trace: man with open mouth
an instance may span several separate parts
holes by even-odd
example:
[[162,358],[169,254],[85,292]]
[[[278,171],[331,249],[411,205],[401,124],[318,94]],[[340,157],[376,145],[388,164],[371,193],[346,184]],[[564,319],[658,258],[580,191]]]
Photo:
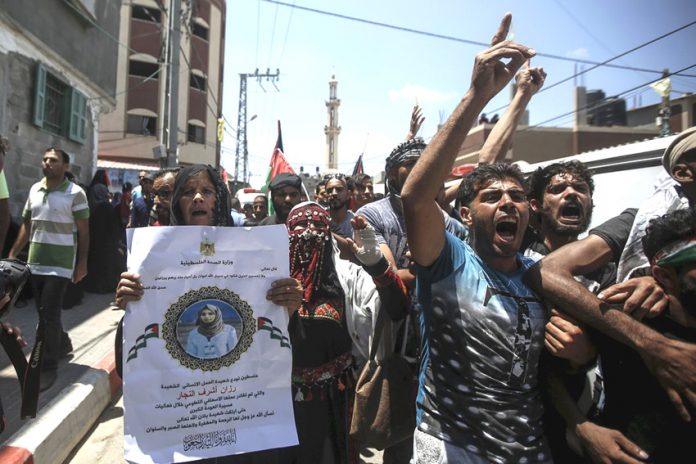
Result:
[[[591,174],[583,163],[574,160],[569,162],[554,163],[538,169],[531,175],[529,196],[530,206],[535,215],[533,240],[524,251],[525,256],[538,260],[564,245],[578,240],[579,235],[588,229],[592,217],[594,185]],[[553,395],[571,399],[583,414],[592,415],[600,411],[604,401],[601,364],[597,357],[597,351],[583,325],[558,308],[553,311],[545,329],[544,343],[548,352],[555,357],[547,363],[547,375],[553,375],[560,380],[552,383],[556,389]],[[565,425],[557,415],[549,412],[555,409],[549,403],[545,408],[544,424],[553,454],[555,462],[577,462],[580,450],[566,432]],[[609,263],[596,270],[578,278],[594,294],[614,284],[616,277],[616,267],[614,263]],[[558,402],[557,407],[561,409],[568,403]]]
[[[505,86],[523,64],[535,54],[534,49],[509,41],[499,41],[494,38],[492,47],[476,56],[470,88],[450,117],[423,151],[404,184],[401,193],[410,251],[416,266],[418,300],[421,307],[422,348],[419,392],[417,398],[417,426],[414,436],[414,463],[551,462],[550,450],[544,437],[541,420],[542,409],[537,381],[539,355],[542,351],[546,311],[538,297],[521,280],[523,273],[534,262],[518,253],[530,216],[523,176],[517,167],[499,163],[479,166],[463,179],[458,195],[462,219],[469,228],[469,244],[446,232],[442,213],[434,199],[448,175],[467,133],[489,100]],[[511,16],[506,15],[496,36],[506,37]]]

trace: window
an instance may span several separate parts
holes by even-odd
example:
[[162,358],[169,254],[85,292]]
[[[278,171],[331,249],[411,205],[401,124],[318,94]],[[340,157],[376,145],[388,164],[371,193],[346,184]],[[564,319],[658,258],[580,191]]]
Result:
[[61,135],[63,128],[63,118],[66,95],[68,90],[68,86],[50,74],[47,74],[45,84],[45,98],[44,113],[43,117],[44,121],[43,127],[51,132]]
[[67,137],[71,140],[82,143],[86,140],[87,104],[87,97],[77,90],[67,85],[56,76],[47,71],[40,62],[37,66],[36,75],[34,105],[34,124],[55,134]]
[[206,78],[202,76],[196,74],[192,73],[190,73],[190,87],[202,91],[206,92]]
[[162,22],[161,21],[161,12],[160,10],[138,5],[132,5],[132,18],[147,21],[158,23]]
[[128,115],[126,133],[137,134],[146,136],[155,135],[157,131],[157,118],[155,117],[136,115]]
[[142,61],[134,60],[130,60],[129,65],[129,74],[131,75],[149,78],[156,79],[158,78],[159,64]]
[[203,127],[191,124],[188,124],[188,141],[201,144],[205,144],[205,127]]
[[193,35],[198,36],[198,37],[207,41],[208,39],[208,29],[204,26],[195,22],[192,23],[191,30],[193,34]]

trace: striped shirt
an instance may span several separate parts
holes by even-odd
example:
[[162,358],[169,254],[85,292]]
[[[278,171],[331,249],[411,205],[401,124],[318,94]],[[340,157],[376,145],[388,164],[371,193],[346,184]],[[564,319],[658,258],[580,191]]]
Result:
[[76,220],[89,218],[89,209],[86,196],[82,188],[66,179],[56,188],[52,190],[47,190],[46,179],[42,180],[31,187],[22,215],[25,220],[30,219],[31,223],[28,263],[32,273],[40,275],[50,275],[71,278],[74,269],[77,240]]
[[0,200],[9,198],[9,192],[4,172],[4,170],[0,172]]

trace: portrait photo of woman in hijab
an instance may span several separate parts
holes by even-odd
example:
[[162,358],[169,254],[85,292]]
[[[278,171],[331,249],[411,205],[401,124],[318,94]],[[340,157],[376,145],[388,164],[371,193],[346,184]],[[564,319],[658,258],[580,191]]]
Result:
[[[191,356],[202,359],[212,359],[221,357],[231,352],[237,344],[238,340],[237,330],[234,325],[241,324],[240,316],[230,307],[225,308],[224,314],[220,307],[212,303],[207,303],[197,309],[193,307],[186,310],[182,315],[178,329],[180,342],[185,341],[184,349]],[[188,324],[186,320],[195,317],[195,325]]]

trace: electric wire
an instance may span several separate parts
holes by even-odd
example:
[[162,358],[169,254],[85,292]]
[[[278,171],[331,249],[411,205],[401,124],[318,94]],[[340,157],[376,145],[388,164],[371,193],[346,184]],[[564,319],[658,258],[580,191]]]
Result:
[[[490,43],[488,43],[461,38],[410,28],[352,16],[284,2],[277,0],[258,0],[268,3],[301,10],[318,14],[376,26],[440,39],[473,45],[486,47],[490,47]],[[540,56],[552,59],[594,65],[600,64],[594,61],[568,57],[547,53],[537,51],[536,56]],[[603,65],[608,67],[661,74],[664,71],[627,66],[608,64]],[[695,21],[684,27],[692,26],[696,21]],[[696,77],[696,75],[684,75],[688,77]]]
[[[548,119],[534,125],[528,126],[517,131],[518,133],[533,129],[566,116],[573,115],[576,113],[589,109],[594,109],[600,107],[606,103],[607,98],[615,98],[649,85],[655,81],[652,80],[631,88],[606,98],[594,104],[589,104],[577,109],[559,115]],[[672,73],[669,73],[666,77],[689,70],[696,67],[696,64],[692,64]]]
[[[641,44],[604,61],[567,77],[542,88],[537,94],[542,93],[560,85],[576,77],[587,73],[610,62],[627,55],[678,32],[692,26],[692,25],[696,24],[696,20]],[[507,104],[486,112],[495,113],[504,109],[510,105]]]

